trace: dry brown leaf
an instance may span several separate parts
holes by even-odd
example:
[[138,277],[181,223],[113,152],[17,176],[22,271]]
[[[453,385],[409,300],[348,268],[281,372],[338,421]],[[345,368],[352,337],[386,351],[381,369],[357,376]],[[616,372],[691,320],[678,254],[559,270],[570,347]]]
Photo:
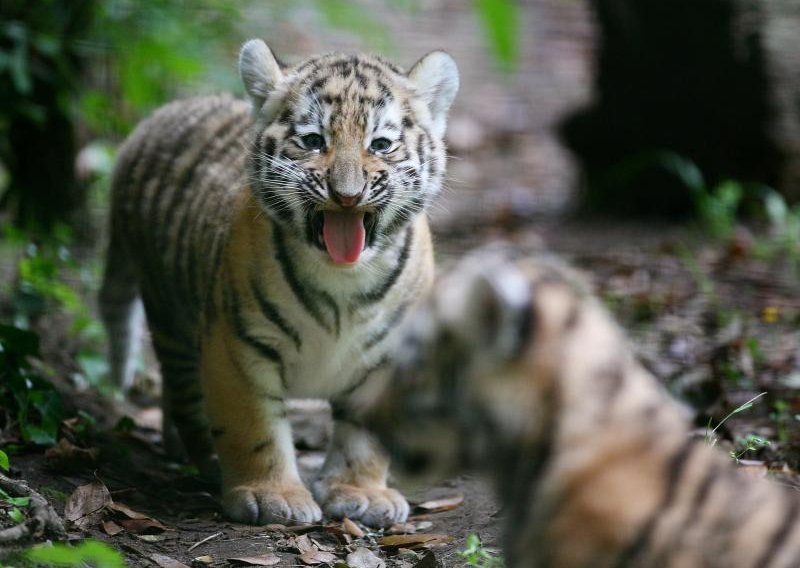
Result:
[[377,541],[381,547],[392,548],[400,548],[400,547],[412,549],[424,546],[430,546],[449,543],[453,541],[452,537],[442,534],[414,534],[410,535],[391,535],[383,537]]
[[131,533],[138,534],[142,534],[158,532],[163,532],[167,528],[157,520],[139,512],[133,510],[121,503],[112,502],[108,504],[107,508],[114,513],[118,519],[118,523]]
[[131,509],[126,505],[122,503],[117,502],[113,502],[109,504],[108,508],[113,511],[119,513],[125,517],[129,519],[146,519],[150,517],[142,513],[137,512]]
[[354,522],[345,516],[342,522],[342,529],[345,533],[357,538],[363,538],[365,535],[364,531]]
[[317,549],[312,542],[310,538],[306,535],[301,535],[294,539],[295,546],[300,553],[311,552],[316,551]]
[[114,522],[114,521],[109,520],[101,522],[104,532],[110,536],[114,536],[118,534],[124,530],[124,529]]
[[120,525],[124,527],[128,531],[137,535],[142,535],[164,532],[167,528],[157,520],[149,518],[144,519],[128,519],[119,521]]
[[[338,543],[333,536],[326,533],[320,533],[315,537],[311,537],[309,534],[309,537],[313,545],[319,550],[329,552],[336,552],[338,545]],[[329,542],[324,542],[327,540]]]
[[328,552],[316,550],[313,550],[302,553],[299,557],[302,562],[309,565],[328,564],[336,562],[338,558],[335,554]]
[[281,561],[280,557],[272,553],[268,553],[257,556],[253,556],[229,558],[228,561],[241,564],[253,566],[271,566],[277,564]]
[[416,508],[419,512],[432,513],[442,512],[454,509],[463,503],[464,499],[463,495],[459,494],[449,497],[427,501],[416,506]]
[[64,513],[65,518],[79,528],[85,530],[99,524],[105,507],[112,502],[108,490],[102,482],[97,481],[76,488],[66,503]]
[[386,565],[384,561],[367,548],[360,547],[346,556],[346,564],[351,568],[385,568]]
[[168,556],[163,555],[159,554],[153,554],[148,557],[154,562],[161,568],[189,568],[188,566]]
[[55,470],[65,470],[74,471],[91,467],[95,464],[99,455],[99,448],[91,448],[87,449],[78,447],[65,438],[61,438],[56,445],[49,448],[45,451],[45,458],[47,466]]

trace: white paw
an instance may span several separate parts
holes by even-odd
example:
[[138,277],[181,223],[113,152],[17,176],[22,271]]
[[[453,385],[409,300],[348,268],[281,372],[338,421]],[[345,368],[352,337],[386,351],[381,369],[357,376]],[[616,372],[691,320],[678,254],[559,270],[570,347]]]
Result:
[[359,520],[368,526],[377,527],[387,527],[396,523],[405,522],[409,513],[409,506],[402,494],[392,488],[380,488],[362,487],[341,483],[333,483],[327,489],[323,509],[326,515],[336,518],[347,517],[354,520]]
[[266,524],[273,523],[286,524],[292,522],[312,523],[320,521],[322,517],[321,510],[308,490],[301,483],[281,484],[263,482],[236,486],[224,492],[223,499],[223,507],[227,515],[235,521],[250,524]]

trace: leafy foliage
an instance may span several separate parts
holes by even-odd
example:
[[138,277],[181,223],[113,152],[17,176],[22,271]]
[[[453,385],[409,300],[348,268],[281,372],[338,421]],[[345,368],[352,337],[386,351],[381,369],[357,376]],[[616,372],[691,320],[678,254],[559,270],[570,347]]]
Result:
[[124,568],[125,564],[122,555],[112,547],[97,540],[88,539],[73,547],[67,544],[59,543],[49,546],[38,546],[28,551],[25,555],[26,559],[41,566],[56,567],[70,567],[81,568],[85,566],[94,566],[98,568]]
[[473,533],[467,537],[464,550],[460,551],[459,554],[464,560],[467,566],[478,568],[503,568],[505,564],[502,558],[495,556],[484,548],[478,535]]
[[32,367],[31,358],[39,358],[39,339],[35,333],[7,325],[0,325],[0,406],[15,412],[16,418],[23,440],[37,444],[45,445],[55,443],[59,425],[63,417],[62,402],[60,396],[51,383],[38,374]]
[[520,15],[517,4],[512,0],[475,0],[475,11],[482,25],[492,52],[501,68],[506,71],[513,71],[519,59]]

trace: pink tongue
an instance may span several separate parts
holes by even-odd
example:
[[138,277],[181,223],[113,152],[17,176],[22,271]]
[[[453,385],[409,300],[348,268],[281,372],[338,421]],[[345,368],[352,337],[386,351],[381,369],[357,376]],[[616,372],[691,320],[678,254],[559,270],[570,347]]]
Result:
[[323,238],[327,251],[334,263],[341,264],[351,264],[357,262],[365,244],[365,232],[363,220],[364,212],[338,211],[324,211],[323,232]]

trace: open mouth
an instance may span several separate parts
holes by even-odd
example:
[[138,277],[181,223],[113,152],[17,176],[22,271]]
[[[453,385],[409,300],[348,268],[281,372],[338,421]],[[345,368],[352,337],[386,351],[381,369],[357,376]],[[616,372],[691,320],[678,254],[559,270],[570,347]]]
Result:
[[309,213],[309,238],[314,245],[327,252],[332,261],[336,264],[350,265],[356,263],[364,249],[372,244],[374,237],[376,222],[376,213],[360,210],[322,210]]

